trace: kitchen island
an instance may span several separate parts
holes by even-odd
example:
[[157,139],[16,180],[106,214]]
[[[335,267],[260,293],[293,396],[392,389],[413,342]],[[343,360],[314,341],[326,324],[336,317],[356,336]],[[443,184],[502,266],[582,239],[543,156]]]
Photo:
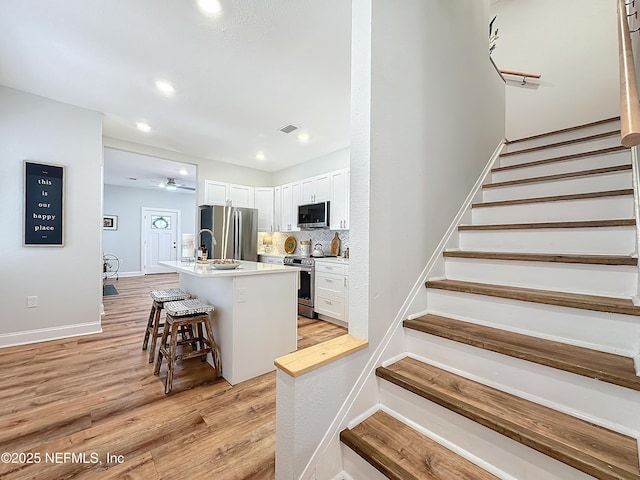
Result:
[[[215,269],[211,266],[177,261],[158,262],[179,272],[180,288],[192,295],[214,306],[215,310],[210,314],[216,343],[220,351],[222,376],[232,385],[274,370],[275,358],[297,350],[297,308],[298,268],[244,261],[237,269],[225,270]],[[211,355],[207,360],[212,364]]]

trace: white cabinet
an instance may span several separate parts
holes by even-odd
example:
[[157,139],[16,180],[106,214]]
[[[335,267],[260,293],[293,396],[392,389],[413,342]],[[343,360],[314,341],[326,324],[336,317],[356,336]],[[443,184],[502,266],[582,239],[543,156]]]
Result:
[[329,261],[316,260],[315,265],[315,293],[314,310],[320,314],[344,322],[348,322],[348,265]]
[[224,205],[229,197],[229,183],[218,182],[209,180],[201,180],[198,185],[198,205]]
[[300,202],[301,204],[310,203],[316,203],[330,200],[331,186],[330,174],[323,174],[301,180],[301,197]]
[[198,185],[198,205],[222,205],[229,204],[233,206],[240,207],[254,208],[254,187],[232,184],[210,180],[201,180]]
[[282,220],[281,231],[297,231],[301,230],[297,226],[298,207],[300,203],[301,187],[301,182],[295,182],[288,184],[282,186]]
[[254,208],[255,203],[254,196],[254,187],[247,186],[243,185],[229,184],[229,195],[228,199],[231,201],[231,206],[238,207]]
[[348,168],[336,171],[330,173],[331,186],[330,211],[330,230],[344,230],[349,228],[349,183],[350,177]]
[[279,232],[283,230],[282,227],[283,223],[282,218],[282,187],[277,185],[274,189],[274,208],[273,212],[274,220],[274,231]]
[[271,232],[275,231],[274,222],[274,188],[270,187],[255,187],[255,206],[258,210],[258,230],[262,232]]

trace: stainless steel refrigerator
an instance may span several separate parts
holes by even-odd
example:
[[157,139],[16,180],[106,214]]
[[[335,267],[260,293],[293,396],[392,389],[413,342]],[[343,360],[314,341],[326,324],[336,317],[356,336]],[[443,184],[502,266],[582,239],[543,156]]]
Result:
[[[198,247],[204,244],[207,249],[209,258],[218,259],[222,258],[253,261],[257,261],[257,250],[258,210],[249,208],[214,206],[199,206],[199,234],[196,240]],[[228,218],[228,225],[227,248],[226,253],[222,251],[223,246],[224,220]],[[212,230],[217,244],[212,245],[211,234],[201,229]]]

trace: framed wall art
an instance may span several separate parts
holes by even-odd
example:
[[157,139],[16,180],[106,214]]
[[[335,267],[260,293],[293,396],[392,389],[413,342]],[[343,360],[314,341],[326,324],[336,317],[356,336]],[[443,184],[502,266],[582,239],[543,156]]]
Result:
[[103,229],[106,230],[117,230],[118,228],[118,217],[114,215],[104,215],[103,218]]
[[50,165],[24,161],[24,227],[23,246],[64,246],[64,185],[65,167],[58,165]]

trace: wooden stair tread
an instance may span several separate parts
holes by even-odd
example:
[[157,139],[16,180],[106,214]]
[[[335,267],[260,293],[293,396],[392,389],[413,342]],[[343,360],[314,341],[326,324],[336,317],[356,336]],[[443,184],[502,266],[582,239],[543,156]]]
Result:
[[506,144],[509,145],[553,135],[565,133],[578,130],[584,128],[601,125],[612,122],[620,120],[619,116],[601,120],[567,128],[551,131],[531,136],[518,138],[518,139],[507,141]]
[[500,154],[500,157],[508,157],[520,154],[533,152],[553,148],[576,144],[610,137],[616,135],[620,135],[620,129],[597,134],[591,135],[574,139],[558,142],[543,145]]
[[510,252],[465,251],[461,250],[450,250],[442,252],[444,257],[455,258],[484,259],[492,260],[515,261],[549,262],[556,263],[572,263],[598,265],[610,265],[633,266],[638,265],[638,259],[630,256],[614,255],[589,255],[567,254],[524,253]]
[[488,284],[445,279],[446,280],[431,280],[424,283],[427,288],[437,289],[504,298],[508,299],[574,308],[629,315],[640,315],[640,307],[634,305],[630,299],[625,299],[610,297],[551,291],[509,286]]
[[366,460],[384,475],[393,480],[408,480],[412,479],[439,480],[451,479],[472,480],[489,480],[498,478],[463,458],[383,411],[378,411],[353,428],[343,430],[340,435],[341,441]]
[[605,155],[611,153],[615,153],[621,151],[628,151],[628,148],[620,146],[619,146],[596,150],[566,155],[544,159],[521,163],[519,164],[504,166],[492,168],[491,172],[493,173],[536,166],[582,158],[601,155]]
[[460,225],[458,228],[459,231],[479,230],[508,230],[531,229],[566,228],[601,228],[627,226],[635,226],[635,219],[614,219],[612,220],[599,220],[577,221],[549,222],[528,223],[506,224],[490,224],[468,225]]
[[596,175],[626,171],[630,171],[632,168],[631,164],[624,164],[615,166],[586,170],[549,175],[534,177],[484,184],[481,188],[494,188],[544,182]]
[[597,478],[607,480],[640,480],[640,469],[638,459],[638,447],[635,439],[612,431],[459,376],[407,357],[387,367],[378,367],[376,375],[523,444]]
[[575,194],[527,198],[521,199],[498,201],[473,203],[471,208],[478,208],[515,205],[537,203],[578,200],[621,196],[633,196],[633,189],[621,189],[619,190],[615,190]]
[[640,377],[636,375],[633,359],[590,349],[476,324],[430,314],[415,319],[403,321],[405,327],[447,339],[543,365],[640,391]]

